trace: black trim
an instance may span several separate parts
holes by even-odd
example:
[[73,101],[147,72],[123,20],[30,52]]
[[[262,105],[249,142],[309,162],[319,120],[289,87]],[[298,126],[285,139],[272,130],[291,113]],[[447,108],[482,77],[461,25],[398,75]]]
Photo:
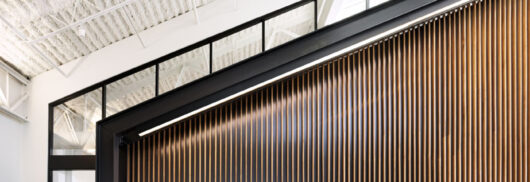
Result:
[[107,101],[106,94],[106,86],[105,84],[102,88],[102,108],[101,106],[102,110],[102,118],[106,118],[106,99]]
[[262,51],[263,53],[266,49],[266,40],[265,42],[266,38],[265,40],[266,35],[265,26],[265,22],[263,21],[261,25],[262,25],[262,39],[261,44],[262,42]]
[[[195,49],[208,45],[210,50],[209,69],[211,75],[213,71],[212,67],[213,51],[213,42],[240,31],[260,23],[262,23],[269,19],[302,6],[317,1],[315,0],[302,0],[300,1],[252,20],[200,41],[184,48],[163,56],[144,64],[95,84],[57,100],[49,104],[48,122],[48,181],[52,182],[53,176],[53,170],[57,168],[57,166],[64,166],[59,169],[71,170],[84,169],[95,169],[94,160],[95,162],[95,156],[53,156],[53,108],[70,100],[100,88],[102,89],[102,119],[107,118],[106,107],[106,85],[114,82],[143,70],[155,66],[156,70],[155,77],[155,99],[159,94],[159,73],[160,71],[159,64],[170,59],[188,52]],[[101,136],[103,132],[97,131],[97,135],[96,139]],[[130,109],[130,108],[115,114],[113,115],[117,115]],[[121,139],[113,143],[119,143],[123,140]],[[71,164],[71,165],[66,164],[69,159]]]
[[49,119],[48,128],[48,161],[47,180],[50,182],[53,180],[53,171],[60,170],[94,170],[96,166],[96,157],[92,155],[79,155],[57,156],[53,155],[53,125],[54,118],[53,117],[54,107],[50,104],[48,108],[48,121]]
[[120,113],[107,118],[97,124],[97,182],[122,181],[124,156],[124,150],[119,144],[124,135],[130,142],[139,139],[138,132],[165,122],[245,89],[323,57],[384,32],[409,21],[423,16],[433,11],[459,0],[403,0],[389,2],[337,23],[323,28],[300,38],[267,51],[233,66],[229,69],[225,69],[184,86],[147,101]]
[[159,65],[161,64],[156,64],[155,67],[155,97],[159,95]]
[[154,60],[124,72],[100,82],[95,84],[57,100],[51,103],[51,105],[58,105],[72,99],[101,87],[108,84],[138,72],[155,65],[190,51],[221,39],[228,36],[232,34],[253,26],[259,23],[267,20],[281,14],[315,1],[316,0],[302,0],[285,7],[249,21],[243,24],[237,26],[215,35],[205,39],[181,49],[158,58]]
[[[94,170],[96,166],[96,156],[90,155],[86,155],[88,156],[52,156],[50,157],[54,163],[50,163],[49,167],[51,171],[58,170],[85,170],[89,169],[90,170]],[[74,161],[76,162],[71,162]]]
[[209,74],[212,74],[213,72],[213,43],[209,43]]
[[[317,30],[318,28],[318,0],[315,0],[314,7],[314,30]],[[370,0],[366,0],[367,2]]]
[[47,149],[48,155],[47,159],[48,163],[48,169],[47,174],[48,182],[50,182],[53,180],[52,177],[53,174],[50,168],[52,161],[51,163],[51,158],[53,147],[53,119],[54,121],[53,114],[53,108],[51,104],[48,107],[48,151]]

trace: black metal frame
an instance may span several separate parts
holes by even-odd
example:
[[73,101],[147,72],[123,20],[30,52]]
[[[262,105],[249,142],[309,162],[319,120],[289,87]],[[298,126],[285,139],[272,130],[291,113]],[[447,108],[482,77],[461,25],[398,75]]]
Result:
[[[93,155],[69,155],[61,156],[53,155],[53,108],[50,103],[49,108],[48,117],[49,121],[48,134],[48,181],[52,182],[53,178],[53,171],[62,170],[94,170],[96,166],[95,159],[97,158]],[[71,162],[75,160],[77,162]]]
[[435,10],[460,0],[398,0],[392,1],[306,35],[292,41],[252,57],[227,69],[219,71],[186,85],[147,101],[118,114],[109,117],[97,123],[96,174],[98,182],[115,181],[123,181],[125,160],[125,145],[139,139],[138,133],[158,125],[241,91],[316,60],[391,29],[409,21],[426,15]]
[[249,21],[225,31],[202,40],[186,47],[173,52],[158,58],[154,60],[124,72],[100,82],[92,85],[88,87],[76,92],[66,96],[53,102],[49,105],[58,105],[94,90],[126,77],[150,67],[158,64],[193,50],[209,44],[245,29],[260,23],[263,23],[267,20],[302,6],[313,2],[317,2],[317,0],[302,0],[295,3],[252,20]]
[[[373,8],[331,25],[318,29],[317,11],[318,7],[316,0],[303,0],[243,24],[137,67],[81,90],[49,104],[49,124],[48,181],[52,181],[52,170],[96,169],[96,181],[121,181],[124,151],[122,147],[127,143],[139,139],[138,133],[204,106],[296,68],[385,31],[410,20],[424,15],[437,8],[442,7],[458,0],[394,0]],[[265,39],[262,37],[262,52],[245,60],[215,72],[212,71],[212,43],[220,39],[262,22],[262,36],[265,35],[265,21],[274,17],[312,2],[315,2],[315,31],[269,50],[265,50]],[[102,121],[97,123],[96,135],[96,156],[53,156],[53,108],[58,105],[94,90],[102,87]],[[210,74],[206,76],[168,92],[159,95],[158,86],[159,63],[208,44],[210,51]],[[156,65],[156,76],[155,97],[106,118],[106,85],[147,68]],[[68,164],[72,159],[77,162]],[[98,161],[95,165],[94,158]]]
[[[265,52],[265,21],[287,12],[311,3],[315,2],[315,18],[316,14],[317,0],[302,0],[300,1],[247,22],[193,44],[186,47],[163,56],[127,71],[95,84],[57,100],[49,104],[48,122],[48,181],[52,181],[53,170],[68,170],[95,169],[95,155],[89,155],[57,156],[53,155],[53,108],[68,101],[100,88],[102,89],[102,119],[107,118],[106,107],[106,85],[148,68],[155,66],[155,96],[149,100],[151,100],[159,96],[159,64],[170,59],[206,45],[209,45],[210,52],[209,69],[210,76],[213,72],[212,68],[213,54],[212,46],[214,42],[230,35],[260,23],[262,23],[262,44],[263,48],[261,53]],[[113,115],[117,115],[130,109],[129,108]],[[229,68],[223,68],[221,71]],[[315,29],[317,26],[315,23]]]

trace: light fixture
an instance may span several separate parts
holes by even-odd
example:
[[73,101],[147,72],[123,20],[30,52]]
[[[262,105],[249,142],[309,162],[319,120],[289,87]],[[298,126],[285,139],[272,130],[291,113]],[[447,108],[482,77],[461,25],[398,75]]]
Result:
[[206,110],[225,102],[250,92],[264,86],[304,70],[341,55],[369,44],[377,40],[382,39],[423,21],[436,15],[440,14],[444,12],[462,5],[471,0],[461,0],[423,16],[386,31],[382,33],[350,46],[329,55],[313,61],[309,63],[290,71],[280,75],[261,83],[251,87],[227,97],[223,99],[217,101],[195,110],[186,114],[144,131],[138,134],[140,137],[144,136],[175,123]]
[[81,37],[85,37],[87,32],[86,33],[86,29],[84,24],[81,24],[78,29],[77,34]]

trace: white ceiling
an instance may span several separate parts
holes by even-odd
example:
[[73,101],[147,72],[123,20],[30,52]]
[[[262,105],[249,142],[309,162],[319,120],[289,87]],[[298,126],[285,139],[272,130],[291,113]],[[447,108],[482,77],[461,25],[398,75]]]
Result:
[[[15,33],[5,22],[0,22],[0,56],[25,75],[33,77],[41,73],[54,68],[53,64],[61,65],[89,54],[121,40],[134,35],[135,30],[139,32],[160,24],[192,10],[194,6],[200,7],[215,0],[213,0],[174,0],[52,0],[5,0],[0,2],[0,15],[10,23],[20,34]],[[103,11],[109,11],[99,16],[94,16]],[[124,5],[119,8],[113,9],[118,5]],[[39,51],[44,54],[39,56]],[[54,35],[48,37],[54,31]]]
[[[29,40],[40,40],[33,43],[48,58],[56,65],[61,65],[82,57],[135,34],[135,30],[142,31],[172,19],[182,14],[194,10],[190,0],[136,0],[122,8],[115,9],[108,13],[62,31],[51,37],[41,38],[48,34],[54,32],[114,6],[118,5],[128,0],[5,0],[0,3],[0,15],[6,19]],[[58,140],[53,142],[56,148],[79,150],[83,153],[91,153],[94,146],[93,135],[95,122],[101,120],[101,88],[72,100],[55,108],[54,132]],[[128,108],[154,97],[155,68],[150,68],[107,85],[107,116]],[[208,58],[209,50],[207,46],[189,52],[160,64],[160,92],[163,93],[206,75],[209,71]],[[19,36],[4,23],[0,23],[0,55],[24,74],[32,77],[55,67],[30,47],[31,43]],[[218,70],[261,52],[261,25],[256,25],[215,42],[213,46],[213,70]],[[312,3],[267,21],[265,38],[267,50],[312,31],[314,27],[314,8]],[[195,0],[195,5],[199,7],[215,0]],[[86,31],[86,35],[79,36],[81,29]],[[128,20],[128,13],[131,13],[129,18],[133,20],[131,25]],[[336,11],[345,12],[348,8],[343,8]],[[329,0],[333,4],[337,7],[335,1]]]
[[[191,51],[164,62],[160,63],[160,94],[168,91],[206,75],[209,73],[209,50],[208,46],[204,46]],[[119,111],[123,110],[154,97],[155,69],[151,67],[132,75],[107,85],[107,115],[111,115]],[[213,62],[212,69],[215,71],[224,68],[261,52],[261,23],[214,42],[213,47]],[[310,32],[314,29],[313,14],[313,9],[312,4],[310,4],[267,21],[265,41],[273,41],[270,46],[276,46]],[[284,34],[279,34],[272,39],[272,33],[278,30],[295,34],[295,36],[288,36]]]
[[[94,129],[94,123],[101,119],[101,88],[69,101],[55,108],[55,123],[54,128],[57,140],[54,144],[55,148],[72,149],[81,149],[81,151],[90,153],[94,146],[92,133]],[[132,75],[119,80],[106,86],[107,92],[107,116],[131,107],[148,99],[154,97],[155,69],[151,67]],[[166,92],[203,76],[209,73],[209,46],[204,46],[164,62],[160,64],[160,93]],[[214,43],[213,51],[214,71],[222,68],[261,52],[261,23],[222,39]],[[287,13],[266,22],[266,42],[270,42],[271,48],[310,32],[314,29],[313,13],[314,7],[310,4]]]

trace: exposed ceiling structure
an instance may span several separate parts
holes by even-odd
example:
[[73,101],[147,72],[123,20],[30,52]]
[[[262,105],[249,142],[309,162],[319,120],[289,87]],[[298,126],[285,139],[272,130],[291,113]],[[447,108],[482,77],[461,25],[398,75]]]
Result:
[[332,5],[328,8],[331,8],[328,13],[325,20],[326,20],[324,24],[327,25],[334,23],[343,19],[351,16],[365,10],[367,8],[368,4],[366,0],[333,0],[329,2]]
[[[7,0],[0,2],[0,54],[0,58],[26,76],[33,77],[41,73],[89,54],[126,38],[136,35],[140,32],[170,20],[178,16],[192,11],[215,0],[68,0]],[[69,101],[54,109],[54,144],[54,154],[69,155],[80,155],[93,154],[95,145],[94,140],[95,122],[101,120],[101,89],[99,89]],[[124,79],[109,86],[109,91],[116,87],[114,92],[108,94],[119,96],[123,94],[132,96],[126,100],[117,99],[113,102],[109,102],[108,114],[112,114],[136,104],[135,100],[140,100],[154,96],[154,90],[150,96],[144,95],[138,90],[151,90],[144,88],[147,84],[146,75],[154,75],[154,70],[150,70]],[[186,76],[193,72],[186,68],[198,65],[190,60],[188,61],[171,64],[170,71],[177,69],[184,70],[182,75],[188,80],[192,79],[194,75]],[[154,85],[154,78],[148,82]]]
[[319,12],[319,25],[322,26],[329,25],[335,23],[351,16],[359,13],[369,8],[374,7],[390,0],[322,0],[322,4],[324,4],[324,8],[321,8]]
[[134,35],[141,31],[165,22],[185,13],[189,12],[215,0],[5,0],[0,2],[0,16],[3,20],[0,24],[0,56],[25,75],[32,77],[63,64],[84,56],[119,41]]
[[[209,72],[209,50],[208,45],[206,45],[164,62],[160,63],[160,81],[159,85],[160,93],[164,93],[208,74]],[[107,116],[135,105],[148,99],[154,97],[155,77],[155,69],[154,66],[107,85]],[[212,70],[216,71],[231,65],[261,52],[262,47],[261,38],[261,24],[258,24],[217,41],[213,43],[213,61]],[[314,24],[313,5],[309,4],[274,18],[266,22],[266,29],[265,42],[271,48],[308,33],[314,31]]]
[[[133,0],[8,0],[0,3],[0,14],[25,35],[21,36],[4,24],[0,24],[0,57],[4,57],[11,64],[28,76],[34,76],[47,70],[53,69],[54,65],[60,65],[89,54],[111,44],[136,34],[140,31],[150,28],[203,5],[214,0]],[[54,108],[54,151],[58,154],[93,154],[95,146],[95,123],[102,118],[102,89],[97,89]],[[154,66],[117,81],[106,86],[106,115],[109,116],[138,104],[155,96],[155,68]],[[159,90],[161,94],[209,74],[209,46],[206,45],[164,62],[160,64]],[[262,48],[262,24],[257,24],[213,43],[213,71],[217,71],[261,52]],[[314,4],[311,3],[273,18],[265,22],[265,50],[270,49],[310,32],[314,30]],[[328,0],[318,13],[319,24],[330,24],[320,22],[334,22],[366,8],[365,0]],[[34,50],[33,45],[52,61],[52,65]],[[103,11],[109,12],[96,17],[92,16]],[[349,4],[348,6],[338,6],[337,4]],[[352,7],[360,10],[353,11]]]
[[[54,142],[54,148],[61,148],[77,154],[91,154],[94,148],[94,136],[86,133],[94,133],[95,122],[101,120],[101,88],[79,97],[55,108],[55,120],[54,131],[59,139]],[[123,110],[131,107],[155,96],[155,68],[151,67],[119,80],[106,86],[106,115],[109,116]],[[161,94],[174,89],[208,74],[209,70],[209,46],[206,45],[161,63],[159,73],[159,90]],[[261,34],[262,26],[258,24],[217,41],[213,45],[213,63],[212,67],[214,71],[221,69],[259,53],[262,51]],[[308,33],[314,31],[314,4],[308,4],[297,9],[286,13],[267,21],[265,35],[266,49],[269,49]]]
[[[94,52],[116,42],[135,35],[139,32],[172,19],[184,13],[188,12],[215,0],[7,0],[0,2],[0,15],[6,22],[0,23],[0,56],[24,74],[31,77]],[[54,154],[75,155],[93,154],[95,150],[95,123],[102,118],[102,90],[98,89],[54,108]],[[154,66],[117,81],[106,86],[106,115],[109,116],[138,104],[155,96],[155,70]],[[159,89],[161,94],[209,74],[209,46],[204,46],[164,62],[160,64]],[[213,71],[217,71],[261,52],[262,48],[262,24],[257,24],[213,43]],[[310,32],[314,30],[314,4],[311,3],[271,19],[265,22],[265,50],[270,49]],[[366,9],[366,0],[321,0],[323,6],[319,8],[318,19],[320,25],[326,25]]]
[[29,81],[22,76],[20,76],[17,71],[12,69],[7,65],[3,63],[0,57],[0,115],[5,115],[15,120],[22,122],[27,122],[27,111],[25,105],[27,98],[29,97],[26,91],[26,86]]

